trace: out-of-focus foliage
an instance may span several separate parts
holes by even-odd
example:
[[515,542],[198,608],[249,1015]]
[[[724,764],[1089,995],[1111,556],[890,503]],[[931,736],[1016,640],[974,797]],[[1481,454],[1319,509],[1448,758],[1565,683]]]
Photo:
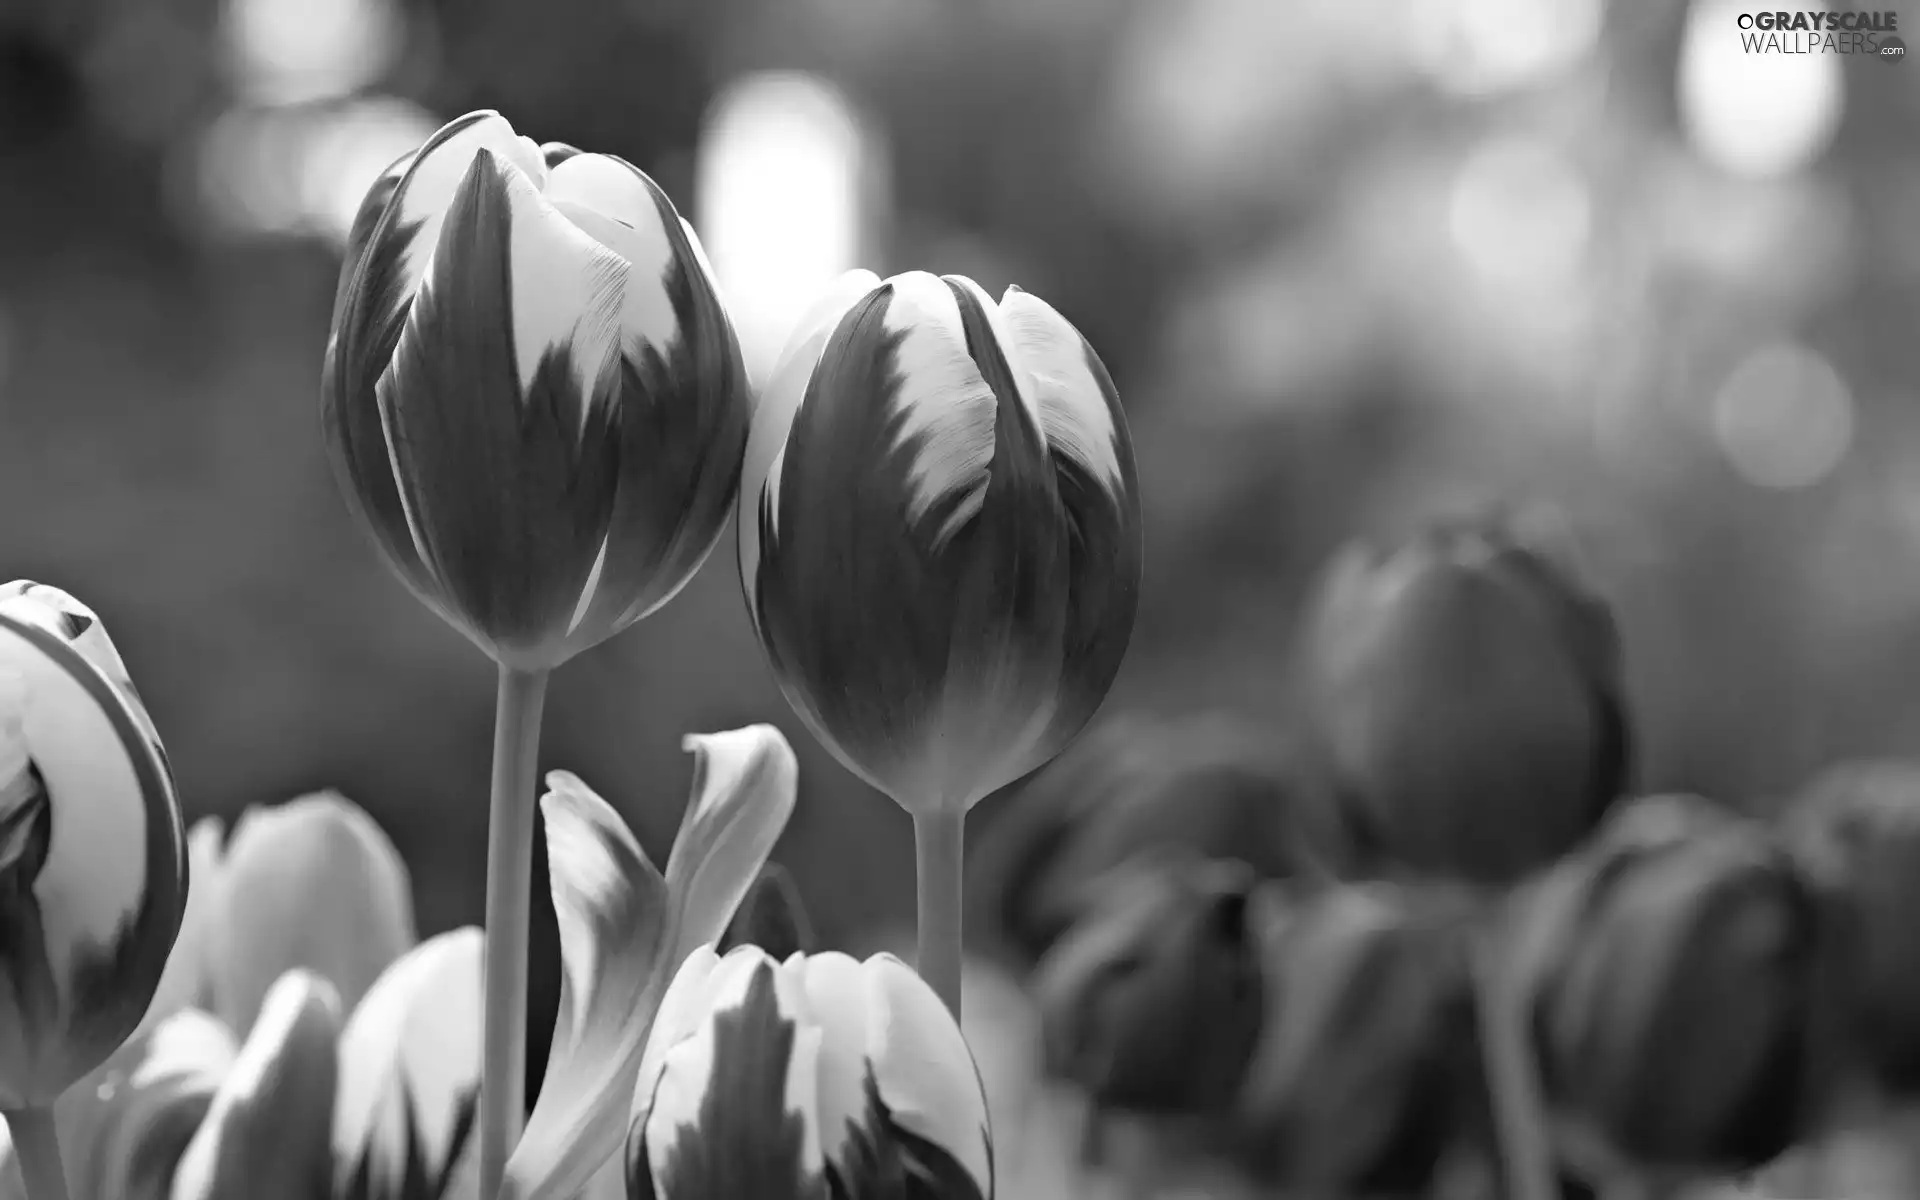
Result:
[[[702,113],[731,80],[762,68],[816,72],[858,113],[864,266],[965,272],[994,293],[1013,281],[1046,296],[1100,349],[1129,412],[1141,475],[1148,555],[1138,628],[1111,703],[1152,712],[1226,705],[1266,729],[1289,708],[1288,654],[1305,585],[1330,548],[1353,533],[1401,529],[1413,514],[1518,489],[1567,507],[1618,607],[1646,787],[1694,789],[1761,808],[1830,757],[1913,751],[1920,709],[1906,669],[1920,643],[1920,381],[1908,330],[1919,294],[1920,68],[1834,58],[1807,69],[1724,54],[1731,7],[1558,0],[1486,11],[1468,0],[982,0],[730,0],[652,4],[499,0],[13,0],[0,8],[0,429],[0,551],[8,570],[86,594],[111,625],[169,746],[188,815],[233,814],[248,802],[336,785],[368,805],[412,863],[424,933],[479,917],[490,701],[488,668],[390,578],[332,491],[317,426],[318,369],[338,263],[330,236],[369,178],[448,115],[491,105],[528,133],[623,154],[697,215]],[[542,753],[621,796],[644,843],[663,851],[677,817],[682,732],[788,718],[755,647],[724,553],[657,615],[558,674]],[[782,852],[830,946],[908,911],[909,825],[790,724],[806,792]],[[551,914],[536,919],[537,1014],[556,1003]]]

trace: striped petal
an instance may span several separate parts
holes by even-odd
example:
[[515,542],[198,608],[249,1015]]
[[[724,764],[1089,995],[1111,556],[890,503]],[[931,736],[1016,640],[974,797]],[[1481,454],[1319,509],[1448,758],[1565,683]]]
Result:
[[342,1005],[350,1012],[387,967],[413,947],[417,939],[408,873],[399,853],[371,816],[336,792],[321,792],[275,806],[248,808],[238,821],[220,874],[218,908],[209,936],[212,1010],[243,1038],[268,991],[287,970],[309,968],[337,988]]
[[880,286],[880,278],[865,269],[847,272],[837,279],[796,324],[778,358],[756,406],[744,458],[737,534],[740,572],[750,617],[758,625],[758,584],[763,524],[777,524],[777,483],[769,490],[770,477],[784,447],[816,366],[827,341],[849,310]]
[[449,210],[424,281],[378,388],[379,409],[413,540],[458,625],[501,661],[553,665],[596,565],[613,503],[618,456],[611,405],[596,397],[614,336],[627,267],[551,208],[524,173],[483,150],[476,154]]
[[101,1063],[132,1034],[152,1000],[183,915],[186,867],[181,819],[166,756],[132,693],[102,670],[62,620],[22,619],[18,605],[36,602],[17,595],[13,611],[0,611],[0,974],[10,986],[0,990],[0,1108],[42,1105]]
[[669,977],[658,966],[670,940],[667,886],[617,812],[574,775],[553,771],[541,803],[546,825],[553,898],[560,938],[562,967],[560,1004],[547,1069],[523,1137],[507,1163],[506,1178],[514,1196],[530,1200],[571,1197],[616,1153],[625,1129],[624,1105],[630,1096],[651,1014]]
[[182,1156],[171,1190],[172,1200],[252,1200],[263,1195],[295,1200],[327,1200],[332,1184],[330,1130],[337,1078],[341,1014],[338,996],[326,981],[303,970],[289,971],[269,992],[254,1028],[213,1099],[207,1115]]
[[446,615],[429,567],[423,562],[408,525],[377,400],[377,383],[391,360],[457,190],[476,154],[483,149],[539,179],[545,169],[540,155],[496,113],[479,110],[448,123],[407,159],[397,180],[388,172],[375,181],[352,227],[323,370],[322,409],[326,438],[341,491],[403,579],[430,606]]
[[807,1019],[807,999],[800,979],[754,947],[743,947],[716,961],[708,954],[690,961],[670,993],[635,1094],[635,1120],[628,1144],[628,1197],[665,1200],[730,1200],[745,1196],[801,1200],[826,1200],[819,1140],[811,1102],[816,1090],[821,1034]]
[[471,1137],[480,1085],[482,1034],[482,933],[477,927],[465,927],[427,939],[385,972],[354,1011],[341,1038],[340,1083],[333,1121],[334,1196],[342,1200],[434,1200],[454,1194],[452,1182],[471,1171],[476,1140]]

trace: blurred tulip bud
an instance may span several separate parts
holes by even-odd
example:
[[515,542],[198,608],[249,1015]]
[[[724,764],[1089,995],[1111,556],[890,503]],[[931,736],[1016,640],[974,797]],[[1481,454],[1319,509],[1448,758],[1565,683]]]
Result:
[[329,1200],[332,1190],[331,1122],[336,1092],[341,1015],[338,995],[327,981],[301,969],[287,972],[268,992],[253,1028],[212,1101],[210,1110],[181,1157],[171,1191],[172,1200],[254,1200],[268,1195],[280,1200]]
[[1045,768],[997,803],[973,864],[972,889],[986,909],[985,919],[1025,964],[1034,964],[1090,904],[1098,903],[1106,874],[1141,853],[1184,849],[1208,859],[1242,861],[1260,878],[1327,878],[1332,872],[1331,819],[1324,794],[1303,758],[1265,733],[1218,714],[1172,721],[1135,715],[1102,722]]
[[289,970],[307,967],[334,986],[343,1008],[350,1012],[384,970],[415,944],[417,938],[408,872],[401,855],[371,816],[338,793],[320,792],[274,806],[250,807],[239,818],[223,858],[203,882],[215,910],[207,935],[211,1009],[244,1039],[269,989]]
[[655,182],[620,158],[531,143],[493,112],[474,112],[445,126],[373,185],[352,227],[325,360],[322,413],[338,481],[395,569],[419,597],[504,665],[552,667],[659,607],[684,585],[715,544],[734,500],[751,405],[742,355],[696,236]]
[[471,1136],[478,1102],[482,1043],[482,933],[477,927],[465,927],[427,939],[393,964],[378,979],[349,1018],[340,1039],[339,1082],[331,1123],[334,1197],[338,1200],[470,1200],[478,1194],[477,1139]]
[[777,864],[770,863],[765,866],[742,902],[720,945],[722,955],[741,945],[757,946],[776,959],[784,959],[790,955],[811,953],[814,946],[814,935],[797,887],[789,873]]
[[1477,1041],[1466,935],[1469,909],[1463,897],[1431,889],[1410,890],[1386,885],[1346,886],[1290,897],[1273,885],[1262,888],[1252,905],[1266,997],[1262,1030],[1238,1104],[1237,1125],[1244,1138],[1244,1161],[1258,1176],[1318,1195],[1423,1195],[1450,1144],[1467,1126],[1463,1111],[1474,1074]]
[[1504,884],[1550,861],[1583,839],[1627,784],[1630,743],[1616,632],[1610,611],[1569,566],[1527,543],[1518,527],[1492,520],[1438,525],[1384,553],[1356,546],[1340,556],[1323,580],[1303,636],[1305,711],[1340,789],[1353,835],[1392,863],[1480,882]]
[[[134,1036],[100,1068],[74,1086],[55,1103],[54,1112],[66,1177],[72,1196],[122,1200],[168,1200],[176,1167],[208,1112],[213,1097],[230,1070],[238,1048],[225,1025],[206,1013],[187,1008],[164,1018]],[[8,1160],[0,1175],[0,1197],[22,1200],[25,1190],[7,1143],[0,1158]]]
[[682,960],[724,934],[788,822],[797,796],[797,763],[791,748],[774,726],[758,725],[684,739],[684,747],[696,756],[692,792],[664,874],[656,869],[616,811],[574,775],[553,771],[542,803],[562,964],[560,1003],[547,1068],[524,1134],[507,1165],[505,1196],[512,1200],[572,1200],[609,1158],[616,1158],[626,1127],[624,1118],[657,1009]]
[[914,971],[887,953],[861,961],[833,952],[776,961],[756,947],[743,946],[722,957],[702,946],[681,967],[662,1001],[638,1076],[627,1148],[629,1196],[636,1200],[736,1200],[741,1197],[840,1196],[988,1200],[994,1195],[992,1145],[983,1086],[963,1035],[938,997]]
[[220,909],[218,875],[224,853],[226,830],[220,818],[209,816],[196,821],[187,832],[188,885],[179,932],[140,1029],[146,1030],[182,1011],[210,1008],[216,966],[212,944],[217,935]]
[[912,811],[961,811],[1057,755],[1091,718],[1115,677],[1131,634],[1141,570],[1140,513],[1132,451],[1124,416],[1104,366],[1080,334],[1052,307],[1015,287],[997,305],[970,280],[915,272],[882,281],[867,271],[844,277],[795,331],[771,376],[748,443],[739,529],[740,572],[754,626],[787,699],[844,765]]
[[1202,1114],[1225,1110],[1238,1087],[1259,1032],[1261,997],[1259,969],[1247,924],[1247,899],[1255,879],[1241,864],[1170,855],[1132,862],[1106,878],[1098,900],[1042,960],[1033,985],[1042,1017],[1047,1070],[1085,1089],[1096,1108],[1158,1114]]
[[1856,1058],[1882,1090],[1903,1098],[1920,1098],[1920,939],[1914,936],[1914,922],[1920,911],[1920,765],[1894,761],[1847,763],[1822,774],[1799,798],[1786,819],[1790,838],[1836,908],[1848,936],[1840,943],[1845,1017]]
[[1760,1166],[1784,1151],[1801,1132],[1813,1083],[1818,916],[1811,890],[1767,830],[1696,797],[1662,796],[1636,800],[1616,813],[1593,843],[1513,898],[1516,927],[1513,969],[1537,1045],[1543,1094],[1556,1111],[1562,1146],[1591,1178],[1624,1171],[1728,1173]]
[[76,1081],[97,1068],[134,1032],[151,1003],[181,923],[187,888],[185,835],[166,754],[104,628],[93,612],[59,589],[20,581],[0,586],[0,1110],[46,1106]]

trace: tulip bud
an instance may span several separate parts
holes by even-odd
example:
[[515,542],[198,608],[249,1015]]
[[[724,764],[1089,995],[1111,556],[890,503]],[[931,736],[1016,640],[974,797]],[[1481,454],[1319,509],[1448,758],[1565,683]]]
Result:
[[1171,721],[1138,716],[1102,723],[999,803],[975,859],[974,890],[989,908],[988,918],[1027,965],[1037,961],[1089,906],[1101,902],[1104,875],[1140,854],[1167,849],[1189,850],[1203,858],[1243,862],[1260,878],[1323,878],[1331,874],[1326,799],[1302,757],[1249,729],[1216,716]]
[[784,959],[794,954],[811,953],[814,943],[814,935],[797,888],[790,874],[777,864],[767,863],[742,901],[719,946],[722,954],[740,945],[757,946],[773,958]]
[[1466,1125],[1463,1100],[1473,1077],[1477,1043],[1466,945],[1466,902],[1454,895],[1365,884],[1286,899],[1278,888],[1263,888],[1253,907],[1266,1000],[1262,1031],[1237,1108],[1236,1125],[1244,1137],[1244,1161],[1261,1178],[1288,1184],[1310,1194],[1423,1195],[1445,1151]]
[[683,586],[713,547],[734,499],[751,404],[740,350],[696,237],[655,182],[619,158],[532,144],[495,113],[476,111],[447,125],[375,184],[355,221],[338,293],[322,386],[326,432],[341,488],[402,578],[419,597],[504,665],[549,668],[658,608]]
[[274,806],[252,807],[241,814],[223,858],[203,882],[215,908],[207,936],[211,1009],[244,1039],[269,988],[289,969],[308,968],[336,987],[341,1006],[350,1012],[379,975],[417,941],[408,871],[398,851],[370,815],[337,793],[323,791]]
[[153,998],[180,924],[186,891],[185,839],[170,768],[154,729],[103,626],[89,609],[58,589],[18,581],[0,588],[0,984],[0,1110],[46,1106],[80,1078],[101,1065],[136,1029]]
[[1321,585],[1303,640],[1303,707],[1342,794],[1352,834],[1389,862],[1486,883],[1507,883],[1565,852],[1585,837],[1626,785],[1630,747],[1616,634],[1610,611],[1568,568],[1523,541],[1518,529],[1489,521],[1439,525],[1384,553],[1356,547],[1339,558]]
[[1616,814],[1594,843],[1514,899],[1518,928],[1515,971],[1538,1051],[1543,1094],[1562,1116],[1563,1141],[1594,1177],[1624,1170],[1726,1173],[1760,1166],[1786,1149],[1800,1133],[1812,1082],[1818,922],[1812,893],[1783,850],[1764,829],[1693,796],[1639,799]]
[[1891,1095],[1920,1098],[1920,942],[1913,935],[1914,915],[1920,911],[1920,767],[1904,762],[1865,762],[1843,765],[1824,774],[1800,797],[1789,817],[1790,835],[1818,876],[1849,935],[1842,944],[1844,1009],[1851,1039],[1867,1074]]
[[702,946],[682,966],[661,1003],[641,1064],[627,1146],[629,1196],[639,1200],[737,1200],[744,1197],[840,1196],[988,1200],[994,1195],[992,1145],[982,1082],[962,1034],[937,996],[908,966],[884,953],[861,962],[835,952],[776,961],[754,946],[743,946],[722,957]]
[[1042,960],[1033,985],[1042,1015],[1047,1070],[1082,1087],[1098,1109],[1155,1114],[1205,1114],[1226,1109],[1238,1087],[1259,1032],[1261,997],[1259,968],[1246,921],[1248,896],[1255,879],[1239,864],[1172,855],[1132,862],[1106,878],[1098,900]]
[[1131,633],[1141,569],[1140,515],[1131,445],[1117,395],[1095,352],[1059,313],[1032,295],[1011,288],[997,305],[970,280],[911,272],[885,281],[860,271],[846,278],[796,330],[770,378],[748,445],[739,533],[741,575],[755,629],[789,702],[844,765],[912,811],[960,811],[1054,757],[1091,718],[1118,670]]
[[215,1096],[204,1121],[182,1155],[171,1189],[172,1200],[249,1200],[270,1195],[278,1200],[329,1200],[332,1189],[331,1121],[336,1091],[341,1014],[338,996],[328,982],[304,970],[293,970],[274,984],[260,1009],[259,1018]]

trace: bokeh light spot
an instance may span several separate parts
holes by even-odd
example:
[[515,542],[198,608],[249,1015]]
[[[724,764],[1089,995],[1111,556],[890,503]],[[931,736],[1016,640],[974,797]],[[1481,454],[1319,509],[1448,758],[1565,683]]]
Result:
[[1757,348],[1734,369],[1713,398],[1711,418],[1716,439],[1733,468],[1750,483],[1763,488],[1794,489],[1817,484],[1839,466],[1849,449],[1855,425],[1854,399],[1844,379],[1830,361],[1812,349],[1795,343],[1779,342]]
[[228,51],[243,97],[257,104],[288,104],[309,102],[347,95],[378,79],[391,64],[401,39],[400,19],[389,0],[228,0],[223,22]]
[[[1738,28],[1738,17],[1752,8],[1741,0],[1698,0],[1689,14],[1680,57],[1679,99],[1684,123],[1701,156],[1730,173],[1753,178],[1775,178],[1802,170],[1825,151],[1838,127],[1845,100],[1841,69],[1849,56],[1830,53],[1778,53],[1750,51],[1747,39],[1766,38],[1766,33]],[[1816,0],[1800,7],[1812,12],[1826,8]],[[1809,34],[1777,34],[1788,40]]]
[[1602,0],[1414,0],[1406,6],[1411,50],[1431,78],[1448,91],[1465,95],[1486,95],[1539,83],[1561,73],[1591,52],[1598,42],[1602,23]]
[[1588,187],[1566,155],[1555,146],[1538,138],[1504,137],[1488,141],[1474,151],[1460,168],[1449,201],[1449,226],[1459,251],[1476,269],[1498,281],[1512,283],[1558,283],[1577,270],[1584,255],[1592,218]]

